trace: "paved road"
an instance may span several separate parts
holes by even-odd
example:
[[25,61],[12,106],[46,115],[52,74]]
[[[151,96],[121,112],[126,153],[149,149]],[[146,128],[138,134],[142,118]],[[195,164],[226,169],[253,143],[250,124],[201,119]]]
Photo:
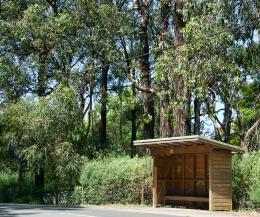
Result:
[[91,206],[84,208],[65,208],[53,206],[22,205],[8,204],[0,204],[0,217],[64,217],[260,217],[260,213],[256,212],[210,212],[205,210],[189,209],[164,208],[138,207],[140,208],[112,207],[107,207]]
[[10,205],[2,204],[0,207],[0,217],[57,217],[165,217],[169,216],[176,217],[184,217],[177,215],[173,215],[158,213],[146,213],[138,211],[130,210],[122,210],[98,208],[91,207],[83,208],[64,208],[52,206],[41,206],[19,205]]

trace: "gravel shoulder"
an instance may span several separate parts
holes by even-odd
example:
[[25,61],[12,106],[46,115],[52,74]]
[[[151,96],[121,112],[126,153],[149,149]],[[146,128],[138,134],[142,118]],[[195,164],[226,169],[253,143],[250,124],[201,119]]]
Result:
[[260,212],[242,210],[229,212],[221,211],[216,211],[212,212],[205,210],[192,209],[170,208],[153,208],[148,206],[128,205],[100,205],[96,206],[92,205],[86,205],[88,206],[84,206],[84,207],[96,209],[104,209],[118,211],[128,212],[149,213],[153,214],[172,215],[176,215],[186,217],[204,217],[208,216],[217,217],[260,217]]

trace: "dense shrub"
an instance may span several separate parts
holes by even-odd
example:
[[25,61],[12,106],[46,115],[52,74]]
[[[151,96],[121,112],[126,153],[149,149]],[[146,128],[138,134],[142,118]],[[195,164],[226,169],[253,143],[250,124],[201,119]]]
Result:
[[0,172],[0,202],[8,203],[12,202],[19,203],[39,203],[39,202],[35,194],[35,189],[33,181],[29,176],[25,177],[25,179],[22,185],[18,189],[17,182],[17,175],[12,175]]
[[76,186],[74,189],[74,191],[70,191],[64,192],[63,193],[60,198],[59,201],[59,205],[64,206],[69,206],[71,207],[80,205],[84,204],[84,190],[82,186]]
[[[139,204],[143,196],[145,204],[151,203],[152,197],[151,186],[152,188],[152,157],[141,158],[117,157],[108,157],[103,159],[90,161],[85,161],[84,165],[81,172],[80,181],[81,186],[76,187],[73,193],[70,188],[60,193],[58,201],[60,205],[76,205],[84,203],[91,204],[109,204],[113,203],[128,204]],[[242,155],[234,155],[233,160],[233,202],[235,208],[254,208],[260,206],[260,151]],[[17,176],[0,172],[0,202],[38,203],[35,193],[34,184],[32,179],[28,175],[18,192],[17,189]],[[52,203],[54,195],[50,194],[50,200],[45,203]]]
[[[50,180],[46,179],[47,183],[44,188],[43,195],[44,193],[44,201],[39,196],[39,189],[35,186],[33,177],[27,173],[19,188],[17,182],[18,176],[15,174],[9,174],[0,172],[0,203],[19,203],[38,204],[42,203],[47,204],[52,204],[67,205],[71,206],[81,204],[83,199],[82,196],[82,187],[76,188],[73,192],[73,187],[69,188],[65,188],[61,191],[60,189],[63,185],[56,180]],[[61,184],[59,188],[55,191],[53,190],[57,183]],[[75,179],[76,182],[77,177],[70,177]],[[50,178],[47,175],[46,178]],[[54,185],[53,182],[57,182]]]
[[233,178],[232,176],[233,184],[233,200],[235,208],[254,208],[260,206],[260,152],[255,152],[242,155],[235,155],[233,158]]
[[80,182],[84,189],[84,194],[85,203],[92,204],[101,204],[118,203],[125,204],[129,203],[133,204],[137,204],[141,202],[142,195],[143,195],[146,203],[150,203],[152,198],[151,187],[152,179],[151,181],[152,173],[152,162],[150,157],[142,158],[135,157],[135,158],[124,157],[114,158],[113,157],[94,161],[86,162],[81,175]]
[[0,202],[12,202],[15,194],[16,183],[17,177],[13,175],[9,175],[4,173],[0,173]]

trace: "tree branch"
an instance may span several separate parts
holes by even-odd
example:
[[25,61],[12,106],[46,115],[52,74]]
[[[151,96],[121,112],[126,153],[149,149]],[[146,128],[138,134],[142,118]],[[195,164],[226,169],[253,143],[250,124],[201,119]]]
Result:
[[249,138],[252,134],[257,128],[260,124],[260,117],[249,129],[246,133],[245,136],[243,144],[243,148],[244,148],[247,153],[248,151]]

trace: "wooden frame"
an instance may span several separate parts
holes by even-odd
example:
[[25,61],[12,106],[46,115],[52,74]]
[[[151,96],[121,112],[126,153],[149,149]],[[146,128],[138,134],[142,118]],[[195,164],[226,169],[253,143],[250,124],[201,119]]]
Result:
[[148,140],[143,140],[135,141],[134,145],[149,148],[154,159],[153,166],[153,207],[163,206],[167,203],[175,205],[179,203],[186,204],[208,204],[209,210],[232,210],[232,191],[231,168],[231,164],[232,152],[236,152],[243,153],[243,149],[213,140],[198,136],[188,136],[186,137],[177,137]]

